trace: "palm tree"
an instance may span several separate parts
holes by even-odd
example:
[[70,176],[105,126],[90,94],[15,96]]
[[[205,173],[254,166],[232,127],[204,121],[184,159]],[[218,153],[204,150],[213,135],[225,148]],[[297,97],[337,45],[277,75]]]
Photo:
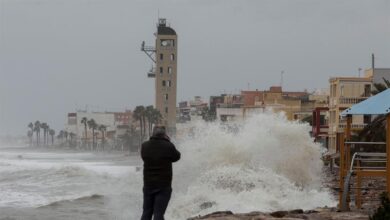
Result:
[[76,138],[76,134],[72,132],[69,133],[70,140],[69,145],[70,147],[74,147],[73,143],[74,141],[75,136]]
[[46,145],[49,145],[49,132],[51,129],[49,125],[47,125],[46,134]]
[[61,144],[63,144],[64,133],[65,133],[62,129],[57,136],[57,138],[61,140]]
[[30,140],[30,146],[32,146],[34,129],[34,125],[31,121],[28,125],[28,129],[29,128],[32,130],[28,131],[28,136]]
[[98,128],[102,135],[102,148],[104,152],[105,137],[106,126],[104,125],[100,125]]
[[36,140],[37,146],[39,146],[40,138],[40,133],[41,123],[38,121],[37,120],[34,124],[34,129],[33,129],[36,133]]
[[32,140],[33,132],[29,130],[28,129],[27,135],[30,141],[29,145],[32,146]]
[[140,141],[142,141],[144,136],[144,116],[145,110],[144,106],[136,106],[136,107],[133,113],[133,117],[134,119],[139,121],[140,123]]
[[46,123],[41,123],[40,127],[43,129],[43,145],[45,146],[47,143],[47,132],[49,128],[48,124]]
[[96,130],[98,125],[97,124],[94,119],[90,119],[87,123],[90,130],[91,128],[92,132],[92,148],[94,151],[95,147],[95,130]]
[[51,137],[52,145],[54,145],[54,140],[55,130],[54,129],[50,129],[49,132],[49,133]]
[[153,124],[155,125],[161,123],[162,117],[162,116],[159,110],[157,109],[153,109],[152,112],[151,120],[152,124],[151,126],[152,128]]
[[68,143],[68,135],[69,135],[68,131],[64,131],[63,136],[64,134],[65,142]]
[[[386,116],[384,115],[380,115],[375,118],[369,124],[364,127],[362,131],[358,134],[358,138],[363,141],[372,142],[381,142],[386,140]],[[374,86],[374,90],[371,91],[372,94],[375,95],[385,90],[390,88],[390,81],[384,78],[383,77],[384,83],[384,84],[379,83],[379,84],[375,83]]]
[[84,130],[85,128],[84,133],[85,131],[84,136],[84,144],[83,144],[85,148],[87,141],[87,125],[88,119],[85,117],[84,116],[81,120],[81,123],[84,124]]
[[148,132],[149,136],[151,136],[152,130],[152,125],[153,121],[152,123],[153,111],[154,110],[153,106],[149,105],[151,106],[147,106],[145,110],[145,115],[147,119],[148,123]]

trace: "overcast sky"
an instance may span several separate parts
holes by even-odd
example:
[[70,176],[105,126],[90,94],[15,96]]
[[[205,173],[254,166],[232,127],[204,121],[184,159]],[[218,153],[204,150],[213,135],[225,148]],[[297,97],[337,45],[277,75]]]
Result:
[[283,86],[285,90],[302,90],[328,87],[328,79],[332,76],[357,76],[359,67],[364,69],[370,67],[370,54],[375,52],[377,67],[390,67],[390,0],[320,0],[136,0],[0,0],[0,134],[25,134],[28,123],[37,120],[47,122],[56,129],[62,129],[67,113],[89,106],[89,110],[112,111],[131,109],[137,105],[148,105],[154,102],[154,81],[145,77],[152,64],[147,56],[140,51],[140,44],[144,39],[148,45],[153,45],[158,15],[165,18],[178,34],[178,101],[187,100],[196,95],[206,97],[222,93],[235,93],[248,88],[248,82],[251,89],[264,89],[280,83],[280,71],[285,70]]

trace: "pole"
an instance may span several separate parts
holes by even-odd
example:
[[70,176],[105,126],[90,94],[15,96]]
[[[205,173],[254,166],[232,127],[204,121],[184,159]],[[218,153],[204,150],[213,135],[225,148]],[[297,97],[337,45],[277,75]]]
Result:
[[[351,131],[352,119],[352,115],[347,115],[347,124],[345,130],[345,136],[346,141],[350,141],[351,139]],[[348,169],[348,167],[347,167],[350,163],[350,144],[346,144],[345,146],[346,150],[346,165],[345,169]]]
[[283,79],[284,71],[281,71],[281,76],[280,87],[283,87]]
[[337,138],[338,136],[338,141],[340,146],[339,148],[340,152],[339,171],[339,185],[340,189],[339,194],[339,209],[343,208],[342,207],[342,196],[344,189],[344,174],[345,158],[344,139],[344,133],[338,133]]
[[386,163],[386,181],[387,191],[390,195],[390,112],[388,115],[387,113],[386,120],[387,127],[386,130]]

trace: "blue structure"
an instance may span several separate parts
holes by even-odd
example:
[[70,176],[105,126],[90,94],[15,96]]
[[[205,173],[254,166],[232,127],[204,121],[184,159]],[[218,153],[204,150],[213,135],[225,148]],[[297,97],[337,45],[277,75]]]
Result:
[[390,113],[390,88],[357,104],[345,110],[341,113],[341,116],[352,115],[384,115]]

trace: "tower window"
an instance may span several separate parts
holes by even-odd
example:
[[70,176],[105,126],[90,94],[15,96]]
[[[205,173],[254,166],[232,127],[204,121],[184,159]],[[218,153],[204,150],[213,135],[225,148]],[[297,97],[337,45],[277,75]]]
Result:
[[166,85],[166,81],[164,79],[162,82],[162,86],[165,87]]
[[170,47],[175,45],[174,40],[172,39],[161,39],[161,43],[160,45],[164,47]]
[[171,81],[169,79],[167,82],[167,87],[171,87]]
[[165,113],[168,113],[168,107],[165,107]]
[[163,60],[163,54],[160,54],[160,60]]
[[173,61],[175,60],[175,54],[171,54],[170,58],[172,62]]
[[172,68],[170,67],[168,67],[168,73],[171,74],[172,74]]
[[167,100],[168,100],[168,94],[164,94],[164,99]]
[[163,74],[163,67],[160,67],[160,74]]

